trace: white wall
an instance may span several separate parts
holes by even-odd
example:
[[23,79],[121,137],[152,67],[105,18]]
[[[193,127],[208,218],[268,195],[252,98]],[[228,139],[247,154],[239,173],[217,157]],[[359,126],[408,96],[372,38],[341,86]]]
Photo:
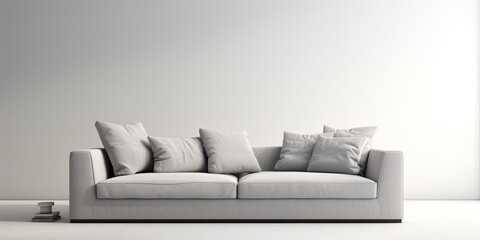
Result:
[[180,137],[197,135],[198,127],[221,129],[247,129],[253,145],[281,145],[283,130],[311,133],[321,131],[323,124],[344,127],[379,125],[373,147],[404,150],[405,158],[406,199],[478,199],[480,190],[479,138],[479,4],[476,0],[450,1],[426,0],[418,1],[350,0],[306,1],[302,0],[191,1],[0,1],[0,199],[68,199],[68,155],[70,150],[101,146],[93,123],[98,120],[126,123],[142,121],[150,135]]

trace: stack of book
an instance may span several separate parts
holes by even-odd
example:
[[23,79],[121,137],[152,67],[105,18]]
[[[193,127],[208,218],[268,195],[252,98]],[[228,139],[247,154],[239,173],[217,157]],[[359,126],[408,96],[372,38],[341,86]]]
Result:
[[61,218],[60,213],[59,211],[53,211],[50,213],[43,213],[37,212],[32,219],[33,222],[52,222],[60,219]]

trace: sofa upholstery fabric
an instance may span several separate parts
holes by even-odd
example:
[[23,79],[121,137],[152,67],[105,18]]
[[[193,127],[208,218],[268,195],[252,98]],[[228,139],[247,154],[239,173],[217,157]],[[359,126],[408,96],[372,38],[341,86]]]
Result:
[[[219,221],[237,219],[242,220],[279,220],[283,221],[294,220],[324,220],[339,219],[376,220],[380,219],[391,220],[403,219],[403,189],[404,185],[403,170],[403,154],[397,151],[370,150],[365,177],[377,183],[377,197],[373,199],[237,199],[104,199],[98,199],[96,188],[99,183],[114,177],[108,157],[104,149],[84,149],[70,152],[69,216],[71,221],[83,221],[148,220],[152,221],[161,220],[165,221],[176,220],[184,221],[211,220]],[[253,149],[263,171],[273,170],[274,163],[279,157],[281,147],[254,147]]]
[[360,137],[358,136],[366,137],[369,139],[368,140],[363,150],[362,149],[362,154],[359,162],[360,170],[359,174],[364,175],[365,173],[367,161],[369,154],[370,150],[372,147],[372,139],[375,132],[377,128],[376,126],[360,127],[353,128],[349,129],[338,129],[325,125],[324,126],[324,130],[323,128],[324,133],[329,132],[334,132],[334,137]]
[[221,199],[236,198],[237,177],[231,175],[193,172],[191,173],[144,173],[126,176],[114,177],[101,182],[97,184],[97,198],[102,199],[176,199],[182,198],[195,199]]
[[154,159],[154,172],[164,173],[165,172],[207,172],[207,161],[200,137],[192,138],[177,138],[155,137],[150,137],[149,135],[148,140],[152,148]]
[[147,137],[148,136],[143,126],[140,122],[132,124],[119,124],[97,121],[95,125],[103,145],[108,155],[116,176],[133,174],[144,171],[152,171],[153,163],[153,157]]
[[360,174],[360,168],[359,163],[367,138],[365,137],[337,137],[333,138],[320,136],[315,146],[307,171],[312,172],[328,172],[333,173],[356,174]]
[[262,171],[255,156],[247,137],[247,134],[245,130],[239,131],[220,131],[204,129],[200,129],[200,135],[206,152],[208,156],[208,172],[217,173],[236,173],[257,172]]
[[266,172],[255,173],[249,174],[239,179],[238,188],[238,198],[243,199],[277,199],[281,198],[294,199],[308,199],[312,198],[317,199],[372,199],[376,198],[376,192],[377,184],[372,180],[359,176],[343,174],[321,173],[264,171]]
[[332,132],[316,134],[302,134],[290,132],[285,131],[284,134],[282,147],[279,160],[276,163],[274,169],[278,171],[306,171],[310,160],[312,156],[313,150],[319,136],[333,137],[334,133]]

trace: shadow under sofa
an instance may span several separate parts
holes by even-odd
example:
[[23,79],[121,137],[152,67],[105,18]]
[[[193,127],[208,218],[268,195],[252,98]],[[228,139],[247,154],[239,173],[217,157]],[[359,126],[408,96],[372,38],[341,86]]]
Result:
[[274,166],[279,157],[281,147],[253,147],[254,153],[263,171],[238,177],[232,175],[201,173],[175,173],[164,175],[160,173],[142,173],[126,176],[114,177],[111,165],[104,149],[89,149],[70,152],[70,223],[91,222],[373,222],[400,223],[403,218],[403,154],[398,151],[371,150],[368,158],[365,177],[343,174],[273,171]]

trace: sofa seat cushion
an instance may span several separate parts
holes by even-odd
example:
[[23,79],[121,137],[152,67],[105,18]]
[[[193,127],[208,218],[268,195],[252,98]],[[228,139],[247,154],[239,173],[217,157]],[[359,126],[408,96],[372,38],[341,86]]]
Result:
[[377,195],[377,183],[371,180],[360,176],[354,175],[329,173],[295,172],[282,172],[267,171],[263,172],[249,174],[240,178],[238,185],[238,198],[245,199],[253,198],[260,199],[297,198],[302,198],[307,199],[311,198],[322,199],[374,199]]
[[145,173],[111,178],[97,184],[97,198],[102,199],[215,199],[236,198],[237,177],[230,175],[194,172],[184,173]]

